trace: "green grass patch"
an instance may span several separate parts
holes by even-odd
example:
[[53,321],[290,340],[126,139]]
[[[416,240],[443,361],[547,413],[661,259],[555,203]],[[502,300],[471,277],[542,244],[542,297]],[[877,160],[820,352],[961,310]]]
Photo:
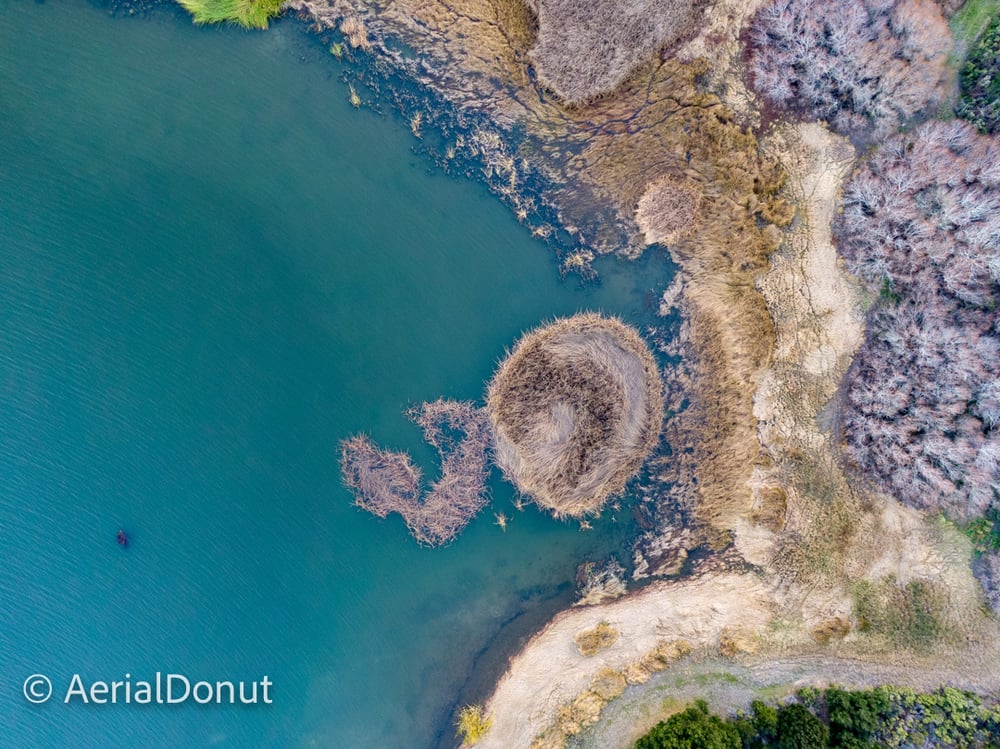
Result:
[[964,530],[966,534],[971,541],[976,552],[981,554],[1000,549],[1000,510],[994,510],[983,517],[971,522]]
[[979,38],[989,23],[1000,12],[1000,0],[968,0],[958,12],[954,14],[950,20],[950,26],[956,44],[961,44],[967,49],[972,47]]
[[472,746],[485,736],[492,726],[492,717],[486,715],[481,705],[467,705],[460,710],[456,724],[458,733],[462,739],[462,746]]
[[948,603],[947,591],[942,587],[929,581],[915,580],[900,586],[892,575],[878,581],[860,580],[852,586],[856,614],[859,620],[861,629],[884,637],[896,646],[923,650],[949,637],[954,633],[945,616]]
[[233,23],[245,28],[267,28],[269,21],[279,15],[283,0],[177,0],[193,17],[196,24]]

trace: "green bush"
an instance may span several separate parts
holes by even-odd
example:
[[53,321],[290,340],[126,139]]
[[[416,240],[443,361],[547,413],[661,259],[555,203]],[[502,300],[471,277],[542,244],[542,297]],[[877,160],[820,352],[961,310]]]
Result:
[[827,689],[825,696],[830,726],[830,745],[836,749],[867,749],[876,746],[872,742],[889,709],[889,700],[882,691],[874,690],[853,692],[835,688]]
[[968,121],[983,133],[992,134],[1000,131],[1000,16],[992,21],[976,45],[970,52],[960,74],[961,99],[956,111],[959,116]]
[[868,690],[854,691],[832,688],[822,691],[810,689],[800,691],[798,702],[777,708],[761,701],[754,701],[749,712],[724,720],[708,713],[707,705],[702,701],[657,726],[635,744],[636,749],[867,749],[911,749],[924,746],[943,747],[954,749],[1000,749],[1000,705],[985,706],[975,694],[945,687],[931,693],[918,693],[907,687],[883,686]]
[[801,704],[792,704],[779,708],[777,716],[778,734],[777,749],[824,749],[828,748],[829,729],[822,721]]
[[709,714],[707,706],[703,701],[699,701],[696,705],[661,722],[636,742],[635,749],[742,749],[742,741],[739,732],[731,722],[724,722],[717,716]]

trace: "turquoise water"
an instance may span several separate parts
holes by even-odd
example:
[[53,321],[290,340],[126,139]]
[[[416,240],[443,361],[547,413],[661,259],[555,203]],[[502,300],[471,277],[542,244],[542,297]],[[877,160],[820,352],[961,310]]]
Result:
[[[83,2],[0,2],[0,747],[25,747],[325,747],[371,749],[453,746],[452,711],[461,700],[478,699],[510,650],[570,597],[576,564],[621,549],[629,513],[604,518],[590,534],[510,505],[510,489],[496,480],[493,505],[450,548],[419,549],[396,516],[384,521],[356,510],[339,480],[337,442],[363,429],[386,447],[412,450],[430,472],[432,454],[400,411],[437,396],[478,399],[496,361],[521,331],[553,316],[591,307],[631,317],[642,313],[649,289],[670,279],[656,258],[630,269],[607,263],[598,288],[559,280],[553,258],[481,186],[436,174],[409,150],[414,142],[404,123],[350,107],[336,62],[295,22],[282,22],[266,33],[193,28],[183,14],[164,8],[143,19],[114,18]],[[271,678],[272,705],[66,705],[59,702],[74,672],[88,680],[151,679],[157,670],[211,680]],[[22,680],[36,671],[51,676],[57,697],[36,707],[22,696]],[[513,517],[505,534],[492,521],[500,510]],[[114,543],[119,526],[132,535],[125,551]]]

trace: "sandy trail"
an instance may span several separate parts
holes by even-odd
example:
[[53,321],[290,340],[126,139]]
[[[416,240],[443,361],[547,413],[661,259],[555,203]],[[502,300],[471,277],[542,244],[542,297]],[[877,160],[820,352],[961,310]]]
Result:
[[829,654],[804,655],[746,659],[739,662],[720,658],[690,659],[655,677],[646,685],[631,688],[606,708],[600,723],[567,744],[574,749],[626,749],[661,720],[695,699],[706,699],[713,710],[722,714],[745,708],[754,699],[789,695],[801,687],[810,686],[821,688],[834,685],[856,689],[869,688],[885,684],[907,685],[924,692],[947,686],[968,689],[1000,699],[1000,676],[996,673],[995,660],[970,654],[963,660],[947,663],[936,661],[915,663],[881,662]]
[[[666,640],[684,639],[694,647],[715,647],[723,630],[728,627],[758,628],[764,626],[772,617],[767,589],[758,577],[747,574],[726,574],[715,577],[652,585],[635,595],[610,604],[573,609],[559,615],[514,658],[487,707],[487,712],[493,716],[493,729],[476,746],[485,749],[516,749],[531,746],[534,739],[553,723],[558,710],[588,689],[595,677],[605,668],[621,671]],[[617,642],[592,657],[581,656],[573,640],[577,634],[593,628],[604,620],[620,633]]]

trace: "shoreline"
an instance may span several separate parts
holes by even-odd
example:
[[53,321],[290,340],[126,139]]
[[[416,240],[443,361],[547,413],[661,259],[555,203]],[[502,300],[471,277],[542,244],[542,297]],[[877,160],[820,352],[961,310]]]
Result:
[[[371,24],[378,40],[394,29],[406,45],[430,55],[421,73],[382,45],[399,70],[447,105],[453,128],[442,131],[446,166],[463,154],[468,175],[484,180],[529,227],[540,205],[550,218],[532,229],[537,236],[570,240],[557,250],[562,269],[588,277],[593,257],[613,251],[625,257],[641,255],[643,226],[630,213],[664,174],[694,185],[702,212],[672,241],[669,252],[680,268],[682,334],[666,345],[684,360],[676,376],[689,405],[666,424],[674,461],[660,464],[660,487],[671,482],[662,518],[654,501],[651,543],[678,535],[681,555],[706,544],[718,553],[695,566],[694,577],[657,582],[612,603],[561,611],[513,657],[486,706],[495,724],[478,745],[503,749],[557,747],[595,723],[637,662],[666,668],[689,647],[733,657],[755,652],[760,662],[818,650],[817,631],[838,630],[828,648],[851,652],[849,663],[876,664],[899,653],[899,647],[837,628],[852,619],[848,579],[895,571],[905,579],[919,571],[953,585],[965,633],[981,626],[979,646],[1000,656],[998,624],[981,614],[962,542],[942,536],[929,520],[889,499],[851,486],[830,435],[819,428],[863,332],[863,320],[828,235],[840,187],[853,159],[823,127],[787,128],[758,142],[750,127],[757,118],[738,70],[739,45],[734,34],[751,11],[733,2],[720,2],[708,28],[684,45],[690,63],[663,60],[633,72],[613,96],[569,111],[540,96],[525,59],[530,33],[492,63],[468,51],[473,42],[447,34],[448,5],[431,1],[414,12],[436,10],[436,25],[415,26],[400,19],[409,3],[384,0],[369,16],[342,0],[292,0],[301,13],[324,5],[330,12],[313,14],[319,26],[337,29],[339,12]],[[678,646],[679,623],[643,630],[636,620],[647,622],[695,587],[702,592],[701,624]],[[618,615],[624,628],[619,643],[589,660],[573,651],[573,634]],[[832,577],[815,567],[832,548],[828,539],[810,537],[809,528],[857,513],[845,535],[832,537],[841,567]],[[838,496],[833,515],[812,496],[817,475]],[[940,654],[956,674],[970,652],[968,643]],[[691,126],[700,136],[665,143],[649,135]],[[675,505],[698,522],[694,534],[677,533]],[[743,606],[722,624],[715,617],[727,594]],[[612,215],[610,234],[580,219],[586,208],[599,219]],[[759,573],[727,572],[732,556],[755,565]],[[915,681],[927,674],[919,666],[894,672],[893,678]],[[1000,676],[976,682],[1000,697]],[[812,557],[798,553],[802,534],[812,539]],[[486,48],[504,47],[509,36],[488,38]],[[635,693],[649,668],[633,669]],[[699,89],[698,78],[709,80],[716,96]],[[797,438],[808,448],[805,461],[793,447]],[[473,146],[463,151],[463,125]],[[821,684],[823,673],[799,676]],[[714,65],[694,57],[716,53]],[[818,658],[817,669],[841,660]],[[828,313],[812,308],[822,298]],[[630,122],[624,131],[609,123]]]
[[[496,722],[480,747],[559,746],[572,731],[560,730],[535,743],[570,710],[562,728],[578,728],[616,702],[606,684],[594,685],[604,668],[621,674],[665,644],[683,640],[698,653],[728,651],[732,662],[791,664],[814,663],[813,674],[797,672],[796,679],[823,679],[816,669],[864,662],[876,673],[900,648],[862,636],[853,625],[849,579],[890,573],[905,581],[921,574],[948,582],[963,627],[982,626],[979,646],[1000,658],[998,623],[975,612],[977,587],[967,568],[968,544],[892,499],[853,485],[843,468],[834,436],[821,428],[864,327],[858,299],[829,239],[829,225],[848,160],[841,144],[821,126],[780,128],[757,142],[749,94],[735,73],[738,45],[729,44],[715,64],[660,59],[634,72],[613,96],[568,111],[536,90],[525,56],[532,35],[523,13],[505,31],[494,18],[483,49],[504,52],[493,61],[472,49],[481,36],[464,41],[448,30],[447,21],[464,15],[444,3],[376,2],[369,11],[342,0],[291,0],[289,7],[312,15],[319,34],[339,34],[344,17],[357,17],[367,31],[343,80],[383,85],[429,156],[443,166],[485,182],[533,232],[555,246],[562,270],[588,277],[594,257],[612,252],[625,256],[642,254],[641,230],[630,211],[663,174],[696,185],[704,212],[670,248],[684,281],[680,301],[687,339],[671,342],[692,372],[683,392],[693,403],[667,424],[670,445],[692,452],[664,469],[671,480],[685,472],[691,484],[673,483],[671,499],[699,521],[693,537],[679,541],[684,552],[706,545],[717,551],[687,578],[654,583],[610,604],[561,611],[514,656],[487,705]],[[573,651],[574,635],[616,616],[620,641],[591,659]],[[815,657],[817,629],[841,619],[849,630]],[[958,674],[970,653],[968,643],[941,654],[941,673]],[[712,29],[740,27],[737,2],[719,3]],[[673,510],[660,517],[654,511],[654,540],[676,529]],[[661,614],[689,598],[693,625]],[[689,54],[712,52],[707,30],[684,46]],[[726,565],[734,556],[755,566],[757,572],[733,573]],[[918,664],[891,672],[918,681],[928,669]],[[698,126],[705,139],[671,137],[680,126]],[[423,64],[395,45],[394,29],[402,46],[429,54]],[[1000,675],[976,683],[1000,696]],[[498,6],[476,2],[468,16]],[[817,486],[832,499],[827,505],[816,501]],[[550,682],[554,663],[563,669],[556,684]],[[705,93],[701,81],[708,78],[716,94]],[[725,608],[738,599],[745,611]]]

